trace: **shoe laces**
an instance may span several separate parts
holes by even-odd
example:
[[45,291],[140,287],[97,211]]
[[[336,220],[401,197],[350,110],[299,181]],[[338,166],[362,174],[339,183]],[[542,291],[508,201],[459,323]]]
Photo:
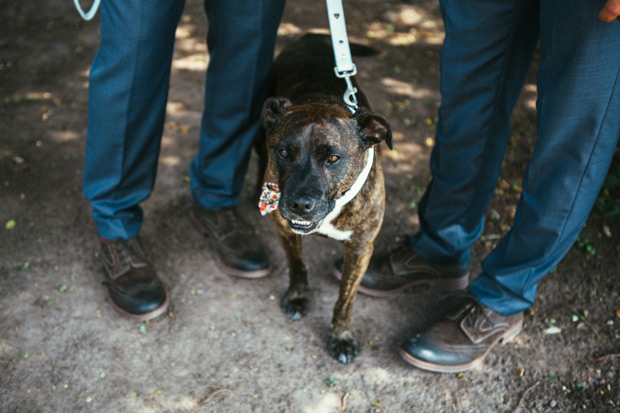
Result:
[[252,231],[248,225],[244,222],[237,211],[233,208],[227,208],[220,211],[220,219],[224,221],[226,226],[232,229],[233,231],[246,236],[252,236]]
[[[485,307],[479,300],[479,299],[467,291],[462,291],[451,294],[452,299],[459,300],[455,306],[455,309],[462,309],[463,315],[468,326],[470,326],[477,329],[483,320],[490,324],[492,326],[494,326],[494,322],[485,311]],[[462,305],[460,300],[463,300]]]
[[483,319],[492,326],[494,326],[494,323],[484,310],[483,306],[476,298],[472,307],[469,311],[467,318],[467,323],[474,328],[477,329],[481,323],[481,319]]
[[105,245],[107,247],[109,258],[105,257],[106,264],[110,266],[111,276],[114,279],[128,271],[132,267],[136,268],[146,266],[149,264],[149,260],[144,256],[138,241],[134,238],[127,240],[106,241]]
[[246,235],[252,234],[248,227],[239,215],[235,208],[224,208],[216,211],[202,213],[206,223],[208,223],[212,230],[216,232],[222,239],[227,238],[230,234],[235,233]]

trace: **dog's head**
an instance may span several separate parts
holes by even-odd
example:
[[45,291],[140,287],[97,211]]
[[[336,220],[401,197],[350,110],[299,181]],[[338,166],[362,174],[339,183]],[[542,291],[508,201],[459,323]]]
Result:
[[350,187],[364,167],[364,152],[374,145],[384,141],[392,149],[392,136],[391,129],[386,119],[363,108],[352,114],[346,108],[326,103],[313,103],[294,105],[286,98],[269,98],[264,104],[261,121],[267,136],[268,169],[277,181],[281,192],[279,207],[282,217],[287,220],[292,230],[299,234],[308,234],[314,231],[333,208],[336,200]]

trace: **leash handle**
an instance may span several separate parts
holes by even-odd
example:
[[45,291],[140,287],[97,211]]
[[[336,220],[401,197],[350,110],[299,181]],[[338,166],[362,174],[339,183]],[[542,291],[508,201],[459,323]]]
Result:
[[345,19],[342,2],[341,0],[326,0],[328,16],[332,42],[336,64],[337,72],[343,75],[354,72],[355,70],[355,66],[352,61],[348,40]]
[[89,21],[95,16],[98,9],[100,5],[100,0],[94,0],[94,2],[90,9],[86,14],[84,11],[81,6],[79,2],[79,0],[74,0],[74,4],[77,10],[80,15],[84,20]]
[[356,67],[352,60],[348,39],[342,0],[326,0],[329,24],[336,65],[334,69],[336,76],[340,78],[344,78],[347,86],[343,99],[350,108],[353,113],[357,109],[357,100],[355,96],[357,89],[353,86],[350,78],[357,73]]

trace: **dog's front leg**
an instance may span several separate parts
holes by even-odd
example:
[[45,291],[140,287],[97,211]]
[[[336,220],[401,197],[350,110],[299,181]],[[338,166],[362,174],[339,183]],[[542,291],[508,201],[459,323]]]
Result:
[[308,282],[307,268],[303,260],[301,241],[301,237],[293,233],[289,228],[287,222],[277,215],[274,221],[278,238],[285,252],[289,267],[289,272],[290,282],[288,290],[282,298],[280,303],[282,311],[287,315],[289,319],[295,321],[300,319],[307,314],[309,306],[309,300],[307,296]]
[[351,326],[351,318],[353,306],[359,284],[367,268],[373,252],[373,243],[369,242],[359,246],[349,243],[345,243],[347,250],[344,258],[341,282],[339,296],[336,304],[334,310],[328,347],[328,353],[342,363],[350,363],[358,353],[358,348],[354,338]]

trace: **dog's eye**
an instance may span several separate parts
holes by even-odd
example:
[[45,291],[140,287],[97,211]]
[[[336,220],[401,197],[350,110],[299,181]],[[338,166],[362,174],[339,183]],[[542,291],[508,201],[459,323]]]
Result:
[[341,159],[339,156],[335,155],[330,155],[327,160],[327,161],[329,164],[333,164],[337,162]]
[[280,149],[278,152],[281,157],[286,159],[287,157],[288,159],[289,154],[287,150],[285,149]]

